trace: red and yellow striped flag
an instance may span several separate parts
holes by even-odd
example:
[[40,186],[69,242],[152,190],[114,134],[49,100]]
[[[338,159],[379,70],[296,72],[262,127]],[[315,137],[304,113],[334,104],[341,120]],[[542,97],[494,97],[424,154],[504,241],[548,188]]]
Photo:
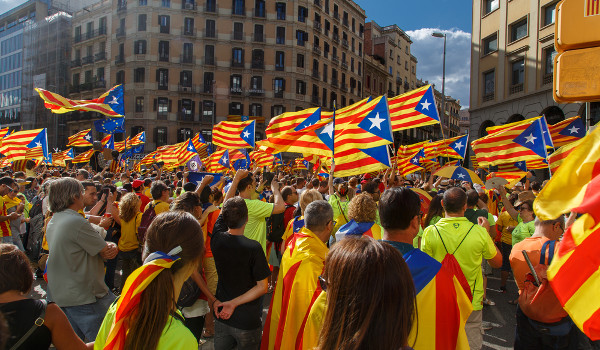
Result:
[[118,152],[122,152],[126,150],[127,149],[131,148],[129,144],[129,137],[124,140],[119,142],[115,142],[114,144],[115,148]]
[[272,167],[275,160],[275,158],[273,155],[266,152],[258,151],[254,151],[249,153],[249,156],[251,160],[256,166],[261,167]]
[[392,127],[392,131],[397,131],[440,123],[431,84],[422,87],[397,96],[389,99],[388,103],[390,116]]
[[89,162],[91,158],[95,151],[93,150],[95,149],[91,149],[87,151],[76,156],[72,161],[72,163],[85,163]]
[[567,144],[561,147],[551,154],[548,158],[549,163],[551,172],[554,174],[562,164],[566,158],[581,142],[581,140]]
[[223,121],[217,124],[213,129],[213,144],[217,146],[229,149],[251,148],[255,148],[255,122],[253,119],[252,121],[234,122]]
[[130,139],[128,143],[127,147],[130,148],[138,146],[145,144],[146,137],[145,135],[145,131],[142,131]]
[[65,113],[77,110],[82,111],[86,111],[97,112],[110,117],[124,117],[123,89],[123,85],[117,85],[96,99],[88,100],[72,100],[46,90],[38,88],[34,88],[39,94],[41,98],[45,101],[44,106],[54,113]]
[[585,17],[600,15],[600,0],[585,0]]
[[554,145],[557,148],[578,140],[584,137],[586,133],[586,129],[583,121],[580,116],[576,116],[562,121],[553,125],[550,125],[549,128]]
[[271,119],[266,129],[266,137],[273,137],[292,131],[298,131],[317,122],[321,119],[321,108],[311,108],[295,112],[286,112]]
[[33,130],[29,130],[14,132],[2,139],[2,144],[0,147],[0,153],[6,156],[7,161],[12,161],[22,159],[27,159],[27,153],[32,148],[32,142],[46,129],[37,129]]
[[93,145],[93,140],[91,132],[91,129],[86,129],[84,130],[79,132],[73,135],[68,137],[68,142],[66,146],[69,147],[88,147]]
[[197,151],[200,158],[204,158],[208,157],[208,146],[205,141],[203,137],[201,135],[199,131],[192,139],[193,144]]

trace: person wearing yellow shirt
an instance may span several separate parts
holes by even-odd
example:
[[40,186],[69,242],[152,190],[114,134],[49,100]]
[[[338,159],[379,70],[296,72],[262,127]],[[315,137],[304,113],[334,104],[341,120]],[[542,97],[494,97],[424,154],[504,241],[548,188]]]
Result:
[[[2,197],[0,197],[0,242],[3,243],[13,244],[13,238],[11,233],[10,220],[16,219],[20,215],[15,212],[9,215],[7,212],[7,205]],[[8,194],[12,189],[12,187],[16,185],[15,180],[10,177],[7,176],[0,178],[0,196],[4,196]]]
[[148,208],[152,207],[154,208],[156,215],[158,215],[169,210],[169,206],[170,192],[168,186],[164,182],[159,180],[152,183],[151,189],[151,193],[153,200],[152,202],[148,203],[144,209],[144,213]]
[[121,290],[124,290],[125,281],[130,274],[141,265],[141,253],[139,249],[139,243],[137,237],[137,232],[141,222],[142,213],[140,211],[141,199],[134,193],[128,193],[123,197],[119,203],[119,216],[121,228],[121,236],[118,242],[119,256],[123,262],[123,272],[121,280]]

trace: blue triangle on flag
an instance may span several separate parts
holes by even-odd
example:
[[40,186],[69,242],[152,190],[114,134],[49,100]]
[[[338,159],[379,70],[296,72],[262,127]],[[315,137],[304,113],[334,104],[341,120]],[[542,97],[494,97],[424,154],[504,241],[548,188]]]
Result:
[[331,150],[333,150],[334,146],[333,141],[333,130],[334,126],[332,121],[326,125],[314,131],[315,133],[322,142]]
[[363,149],[359,150],[373,158],[379,162],[389,167],[391,167],[391,161],[389,151],[389,149],[386,144],[381,146],[371,148]]
[[576,119],[572,121],[569,125],[559,132],[560,135],[567,136],[582,138],[585,136],[585,127],[581,118],[576,118]]
[[546,146],[547,147],[554,147],[553,141],[551,137],[551,136],[545,116],[540,117],[541,128],[542,126],[542,132]]
[[527,171],[527,168],[526,161],[518,161],[520,162],[516,162],[514,165],[516,168],[522,171]]
[[255,146],[255,121],[253,121],[243,129],[240,135],[240,137],[252,147],[254,148]]
[[123,97],[123,85],[119,85],[112,90],[104,99],[103,103],[107,105],[115,112],[121,115],[125,115]]
[[313,125],[319,121],[320,121],[321,117],[321,108],[318,108],[316,111],[309,116],[307,118],[294,128],[294,131],[298,131],[303,129],[309,126]]
[[468,145],[468,134],[456,140],[449,145],[454,151],[462,157],[464,158],[466,156],[466,152]]
[[47,159],[49,156],[47,141],[47,137],[46,128],[45,128],[36,135],[36,136],[27,146],[28,148],[41,147],[42,147],[44,157]]
[[188,140],[187,150],[188,152],[192,152],[197,153],[197,151],[191,139]]
[[223,166],[227,168],[231,168],[230,167],[229,153],[227,149],[219,160],[218,163]]
[[547,154],[542,132],[542,121],[539,119],[535,121],[512,141],[524,147],[529,149],[542,158],[547,158]]
[[415,107],[415,111],[419,112],[435,120],[440,121],[434,98],[433,93],[432,87],[429,87],[425,93],[419,101]]
[[388,141],[393,142],[393,138],[391,130],[391,123],[388,111],[387,99],[384,95],[376,105],[364,118],[358,125],[362,129],[383,139]]

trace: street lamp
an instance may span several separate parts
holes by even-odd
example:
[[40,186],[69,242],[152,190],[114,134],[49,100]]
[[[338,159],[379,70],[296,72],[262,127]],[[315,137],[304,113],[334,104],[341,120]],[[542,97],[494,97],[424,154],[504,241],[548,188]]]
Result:
[[442,38],[444,39],[443,54],[443,67],[442,88],[442,96],[441,107],[442,115],[441,119],[442,125],[442,136],[444,139],[443,126],[443,121],[445,118],[445,67],[446,45],[446,34],[439,32],[433,32],[432,35],[433,37]]

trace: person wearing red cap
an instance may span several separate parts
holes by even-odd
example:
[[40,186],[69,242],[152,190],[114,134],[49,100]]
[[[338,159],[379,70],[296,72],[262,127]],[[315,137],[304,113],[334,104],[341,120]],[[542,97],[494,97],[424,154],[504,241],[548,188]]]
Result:
[[141,202],[141,208],[145,208],[147,204],[151,201],[146,195],[141,192],[144,188],[144,181],[140,180],[141,179],[137,179],[133,181],[132,186],[133,189],[136,195],[140,198]]

